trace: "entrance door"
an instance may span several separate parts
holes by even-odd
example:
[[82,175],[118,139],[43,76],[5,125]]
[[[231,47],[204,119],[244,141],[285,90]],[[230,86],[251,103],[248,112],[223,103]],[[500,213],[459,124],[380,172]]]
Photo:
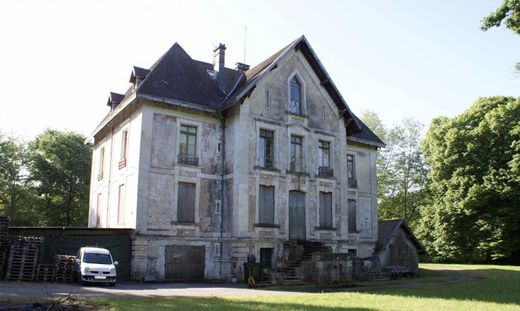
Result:
[[180,282],[193,282],[204,281],[205,257],[205,246],[176,246],[166,246],[165,251],[165,280]]
[[306,223],[305,200],[305,193],[298,191],[289,191],[289,238],[293,240],[306,240]]

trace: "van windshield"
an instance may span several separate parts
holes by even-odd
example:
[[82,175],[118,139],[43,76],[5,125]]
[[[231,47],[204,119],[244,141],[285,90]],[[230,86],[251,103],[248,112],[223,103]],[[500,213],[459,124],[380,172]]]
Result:
[[83,258],[83,262],[87,263],[104,264],[112,264],[112,260],[110,255],[109,254],[89,253],[85,253]]

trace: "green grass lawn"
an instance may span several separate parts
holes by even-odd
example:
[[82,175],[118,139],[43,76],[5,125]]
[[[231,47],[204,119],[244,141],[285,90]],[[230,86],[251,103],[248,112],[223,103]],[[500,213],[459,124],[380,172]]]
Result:
[[[115,310],[209,310],[213,311],[288,310],[442,310],[520,310],[520,267],[504,266],[424,264],[420,266],[425,278],[379,283],[363,283],[358,289],[367,291],[357,292],[352,290],[330,293],[305,293],[250,297],[198,298],[177,297],[167,298],[115,298],[100,301],[107,302]],[[387,287],[396,285],[400,287]]]

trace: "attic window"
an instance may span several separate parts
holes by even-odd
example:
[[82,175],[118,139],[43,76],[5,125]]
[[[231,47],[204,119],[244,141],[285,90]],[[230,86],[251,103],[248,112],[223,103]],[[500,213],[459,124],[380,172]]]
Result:
[[291,79],[290,84],[290,89],[289,106],[289,110],[291,113],[300,114],[302,113],[301,108],[301,84],[297,78],[296,79],[296,76]]

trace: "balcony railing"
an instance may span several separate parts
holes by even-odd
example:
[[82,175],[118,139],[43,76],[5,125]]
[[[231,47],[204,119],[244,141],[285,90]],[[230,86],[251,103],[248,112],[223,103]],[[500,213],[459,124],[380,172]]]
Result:
[[328,167],[319,167],[318,170],[319,177],[323,177],[330,178],[334,176],[334,173],[332,168]]
[[198,158],[198,157],[189,156],[185,154],[179,154],[178,157],[178,163],[183,164],[198,166],[199,159]]

